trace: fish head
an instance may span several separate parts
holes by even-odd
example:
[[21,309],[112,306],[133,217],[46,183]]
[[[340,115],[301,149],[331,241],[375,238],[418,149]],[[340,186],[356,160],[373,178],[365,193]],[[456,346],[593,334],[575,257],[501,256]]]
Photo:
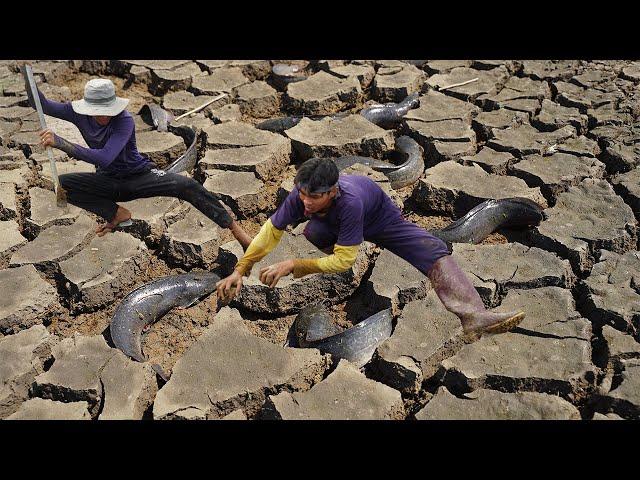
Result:
[[306,346],[310,342],[314,342],[335,334],[337,329],[333,323],[331,314],[327,308],[321,301],[302,309],[296,318],[294,325],[294,329],[300,346]]
[[220,277],[212,272],[200,272],[196,273],[192,273],[186,280],[187,287],[190,293],[201,297],[209,294],[215,290],[217,282],[220,281]]
[[530,199],[522,197],[514,197],[514,198],[507,199],[517,204],[517,213],[512,216],[513,224],[526,225],[536,225],[548,218],[548,216],[544,210],[544,208],[534,201]]
[[400,103],[403,105],[409,106],[412,109],[417,107],[420,105],[419,94],[418,92],[414,92],[406,97]]
[[287,76],[294,75],[300,72],[300,67],[296,65],[285,64],[281,63],[278,63],[272,66],[272,71],[275,75],[282,76]]

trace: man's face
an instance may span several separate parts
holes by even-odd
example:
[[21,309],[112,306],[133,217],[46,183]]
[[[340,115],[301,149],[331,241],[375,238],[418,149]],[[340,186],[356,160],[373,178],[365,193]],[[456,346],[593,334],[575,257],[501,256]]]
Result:
[[93,117],[99,125],[103,126],[107,125],[110,121],[112,117],[108,116],[95,116]]
[[299,197],[303,203],[305,210],[304,214],[307,216],[317,213],[321,213],[328,209],[336,195],[337,191],[337,187],[333,187],[330,191],[323,193],[310,193],[306,190],[302,188],[299,188]]

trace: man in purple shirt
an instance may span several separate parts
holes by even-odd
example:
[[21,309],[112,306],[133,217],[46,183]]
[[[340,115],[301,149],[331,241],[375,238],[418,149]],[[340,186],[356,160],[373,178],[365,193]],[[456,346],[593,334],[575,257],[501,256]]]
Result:
[[291,259],[260,269],[260,281],[273,288],[280,278],[291,273],[297,278],[313,273],[335,273],[348,270],[355,261],[359,245],[366,240],[388,249],[414,266],[428,276],[438,296],[446,308],[460,318],[465,334],[473,338],[485,333],[503,333],[513,328],[524,319],[524,312],[493,312],[486,309],[474,286],[452,257],[445,243],[422,228],[404,219],[400,210],[373,180],[363,176],[340,175],[336,166],[331,159],[313,158],[302,164],[295,177],[295,187],[278,209],[263,226],[235,267],[234,272],[217,284],[218,297],[228,300],[242,288],[242,276],[249,274],[253,265],[274,249],[287,226],[309,219],[304,231],[306,238],[321,250],[332,250],[331,256],[314,259]]
[[[63,151],[71,157],[96,165],[96,173],[74,173],[61,175],[59,179],[62,186],[66,191],[69,203],[97,214],[108,221],[96,229],[99,236],[112,231],[131,218],[131,212],[115,203],[156,196],[168,196],[186,200],[221,227],[230,229],[234,236],[245,249],[252,239],[229,214],[218,198],[194,179],[157,169],[155,164],[137,151],[134,121],[132,116],[125,109],[130,100],[116,97],[114,84],[109,79],[92,79],[85,84],[84,99],[76,101],[63,103],[48,100],[38,91],[44,113],[70,122],[77,126],[89,148],[72,143],[57,135],[48,129],[40,132],[41,143],[45,148],[49,146]],[[35,103],[27,84],[27,92],[31,106],[35,109]]]

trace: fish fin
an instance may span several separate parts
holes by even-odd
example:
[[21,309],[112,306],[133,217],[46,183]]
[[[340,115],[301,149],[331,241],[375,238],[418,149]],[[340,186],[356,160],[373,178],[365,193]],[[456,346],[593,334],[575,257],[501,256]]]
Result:
[[204,297],[197,297],[197,298],[190,300],[189,300],[185,303],[181,303],[175,308],[182,309],[180,310],[189,308],[195,305],[201,301]]

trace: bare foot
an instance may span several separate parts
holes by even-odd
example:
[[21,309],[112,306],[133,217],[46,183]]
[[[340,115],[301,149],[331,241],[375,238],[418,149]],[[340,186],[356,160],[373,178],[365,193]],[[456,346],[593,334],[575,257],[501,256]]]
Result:
[[114,217],[111,221],[100,226],[96,230],[96,234],[100,237],[104,236],[107,233],[109,233],[116,229],[119,224],[130,219],[131,217],[131,212],[128,210],[118,205],[118,209]]

